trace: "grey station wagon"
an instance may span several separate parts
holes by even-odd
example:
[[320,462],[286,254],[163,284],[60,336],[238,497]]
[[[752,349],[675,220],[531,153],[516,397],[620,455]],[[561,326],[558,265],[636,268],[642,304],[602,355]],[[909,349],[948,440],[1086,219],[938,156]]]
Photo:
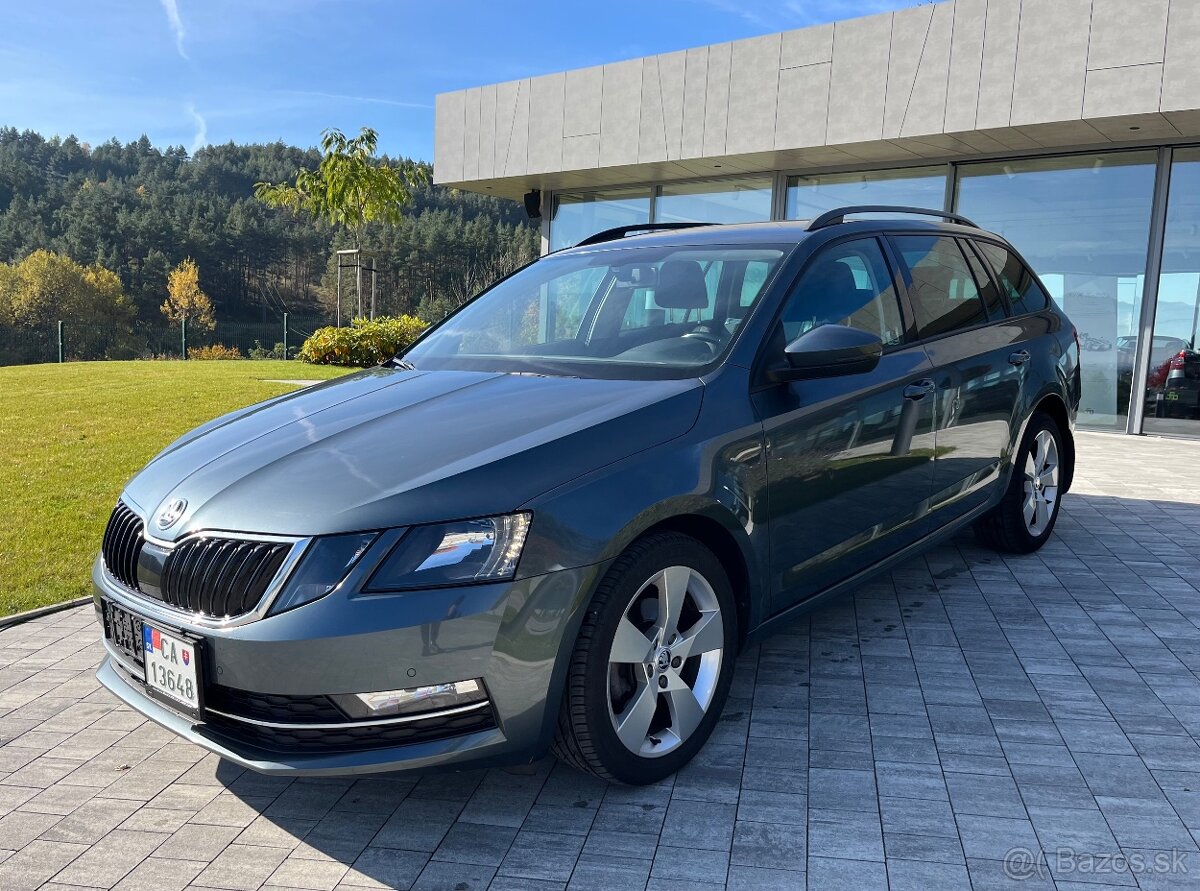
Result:
[[692,759],[721,716],[738,652],[770,630],[970,524],[983,542],[1008,552],[1031,552],[1046,543],[1071,480],[1080,379],[1078,334],[1010,243],[952,214],[907,208],[858,207],[832,211],[806,223],[641,226],[610,230],[534,262],[485,291],[385,365],[255,405],[210,422],[170,445],[129,483],[112,514],[92,576],[108,657],[98,672],[104,685],[142,714],[226,759],[266,773],[337,774],[530,760],[550,750],[580,769],[633,785],[657,781]]

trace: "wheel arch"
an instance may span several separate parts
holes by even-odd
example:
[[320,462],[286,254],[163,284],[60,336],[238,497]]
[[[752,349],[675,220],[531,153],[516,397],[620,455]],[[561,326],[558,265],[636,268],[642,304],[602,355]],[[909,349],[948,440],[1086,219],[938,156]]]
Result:
[[721,564],[730,580],[735,599],[739,649],[747,637],[752,617],[753,589],[750,567],[742,546],[728,528],[711,516],[693,513],[682,513],[665,518],[642,530],[631,542],[657,533],[671,531],[683,534],[696,540],[713,553]]
[[[1061,487],[1063,494],[1069,491],[1073,480],[1076,452],[1075,443],[1069,415],[1065,401],[1057,394],[1051,393],[1043,396],[1035,405],[1029,417],[1040,412],[1045,414],[1055,421],[1061,435],[1066,458],[1064,480]],[[1022,428],[1022,441],[1025,436]],[[1028,420],[1024,426],[1028,426]]]

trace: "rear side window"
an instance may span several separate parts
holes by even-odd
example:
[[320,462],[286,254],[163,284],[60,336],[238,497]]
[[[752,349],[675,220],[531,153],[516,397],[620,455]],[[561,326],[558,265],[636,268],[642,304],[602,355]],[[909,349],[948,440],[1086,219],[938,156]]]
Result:
[[901,258],[908,278],[909,294],[915,312],[919,338],[930,338],[987,322],[987,312],[976,280],[956,239],[950,237],[930,235],[893,236],[892,240]]
[[1024,265],[1016,255],[1004,248],[988,242],[975,242],[992,268],[1001,287],[1007,295],[1014,314],[1018,315],[1043,310],[1048,306],[1048,298],[1033,275]]

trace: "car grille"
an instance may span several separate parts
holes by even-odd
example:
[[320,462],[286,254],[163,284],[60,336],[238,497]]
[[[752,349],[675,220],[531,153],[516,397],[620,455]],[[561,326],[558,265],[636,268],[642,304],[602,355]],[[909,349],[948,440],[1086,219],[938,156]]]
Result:
[[165,561],[160,583],[163,602],[181,609],[215,617],[238,616],[255,608],[260,601],[291,550],[292,543],[247,541],[224,538],[201,537],[187,540],[176,547]]
[[204,717],[209,730],[233,742],[247,744],[259,749],[284,753],[326,753],[359,751],[433,741],[470,733],[494,729],[496,725],[491,707],[480,708],[451,714],[444,714],[393,724],[358,726],[348,723],[335,728],[272,727],[245,723],[209,712]]
[[214,684],[205,688],[205,703],[206,707],[243,718],[280,723],[335,723],[347,721],[347,716],[327,697],[322,695],[302,696],[260,693]]
[[144,524],[140,517],[119,500],[109,519],[102,542],[102,553],[104,564],[115,578],[131,588],[137,588],[137,569],[139,556],[144,542]]

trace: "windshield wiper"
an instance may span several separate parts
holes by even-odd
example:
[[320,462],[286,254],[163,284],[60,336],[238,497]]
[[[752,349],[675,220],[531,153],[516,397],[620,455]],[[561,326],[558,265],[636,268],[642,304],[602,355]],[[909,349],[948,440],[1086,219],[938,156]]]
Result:
[[410,371],[417,370],[415,365],[398,357],[393,357],[388,364],[391,367]]

